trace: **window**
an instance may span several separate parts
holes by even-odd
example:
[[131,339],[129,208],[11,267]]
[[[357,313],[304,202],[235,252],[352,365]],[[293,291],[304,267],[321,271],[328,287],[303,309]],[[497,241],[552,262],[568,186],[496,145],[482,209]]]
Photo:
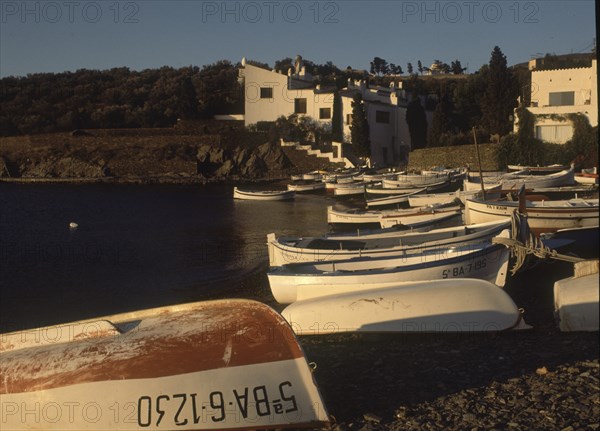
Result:
[[296,98],[294,102],[295,102],[295,108],[294,112],[297,114],[306,114],[307,110],[307,107],[306,98]]
[[549,92],[549,106],[559,106],[574,105],[574,92],[573,91],[569,92]]
[[319,113],[319,118],[322,119],[330,119],[331,117],[331,108],[320,108]]
[[260,90],[260,98],[263,99],[272,99],[273,97],[273,88],[271,87],[261,87]]
[[573,134],[573,129],[571,125],[546,125],[542,126],[536,126],[536,138],[542,140],[546,142],[563,144],[572,138]]
[[346,114],[346,124],[351,124],[351,114]]
[[390,112],[386,111],[376,111],[376,123],[390,124]]

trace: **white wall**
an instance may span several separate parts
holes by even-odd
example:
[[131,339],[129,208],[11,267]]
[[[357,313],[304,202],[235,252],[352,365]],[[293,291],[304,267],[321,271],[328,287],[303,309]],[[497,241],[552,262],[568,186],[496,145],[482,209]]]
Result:
[[[532,71],[532,82],[531,99],[532,103],[528,110],[536,116],[535,130],[536,136],[548,142],[564,143],[571,139],[573,132],[571,123],[567,118],[568,114],[579,113],[586,115],[592,127],[598,125],[597,63],[597,62],[594,58],[591,67],[540,71]],[[550,106],[550,92],[574,92],[574,105]]]
[[[331,119],[319,120],[319,108],[329,108],[333,112],[333,93],[325,94],[318,94],[312,89],[288,89],[289,76],[246,64],[243,72],[245,91],[245,126],[255,124],[260,121],[274,121],[281,116],[288,116],[294,113],[295,105],[294,98],[306,98],[307,104],[307,110],[306,115],[324,124],[330,124]],[[273,99],[260,99],[260,87],[273,87]]]

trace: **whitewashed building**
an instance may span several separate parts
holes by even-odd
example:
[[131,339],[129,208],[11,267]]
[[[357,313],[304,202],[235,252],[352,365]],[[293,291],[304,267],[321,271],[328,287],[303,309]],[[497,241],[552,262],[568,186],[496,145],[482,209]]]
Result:
[[[593,58],[591,67],[548,70],[532,70],[531,87],[531,103],[527,108],[535,117],[535,136],[543,141],[561,144],[565,143],[573,137],[573,127],[568,115],[579,113],[587,117],[591,126],[598,126],[597,60]],[[514,131],[518,131],[518,123],[515,122]]]
[[379,86],[373,87],[368,86],[364,81],[353,81],[349,79],[347,87],[340,91],[342,100],[344,140],[350,142],[352,111],[352,100],[357,93],[361,94],[366,109],[370,132],[371,150],[371,162],[377,166],[390,165],[405,160],[410,150],[410,137],[406,120],[406,95],[399,84],[391,83],[389,88]]
[[331,125],[334,95],[333,89],[323,89],[313,83],[313,77],[307,73],[305,68],[302,64],[301,58],[297,58],[294,70],[283,71],[273,70],[267,70],[250,64],[243,58],[239,77],[243,81],[245,98],[245,108],[244,121],[246,126],[262,122],[270,122],[275,121],[281,116],[287,117],[292,114],[305,115],[326,125]]
[[[245,108],[244,121],[246,126],[259,123],[276,121],[278,117],[294,114],[309,116],[327,127],[331,127],[334,97],[333,89],[322,89],[314,83],[313,77],[307,73],[300,57],[296,57],[295,68],[287,71],[269,70],[250,64],[243,58],[240,79],[243,83],[245,95]],[[393,84],[389,87],[368,87],[364,81],[355,81],[349,80],[346,88],[340,91],[341,100],[344,141],[350,143],[350,128],[352,112],[352,101],[355,93],[361,93],[366,109],[370,130],[371,152],[371,163],[377,166],[391,165],[405,160],[410,150],[410,138],[405,119],[406,111],[406,96],[400,84]]]

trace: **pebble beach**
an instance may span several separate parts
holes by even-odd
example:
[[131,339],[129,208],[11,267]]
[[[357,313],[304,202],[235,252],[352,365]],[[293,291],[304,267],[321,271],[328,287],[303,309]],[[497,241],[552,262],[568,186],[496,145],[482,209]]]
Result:
[[554,279],[569,277],[569,264],[550,262],[545,263],[511,279],[506,289],[518,305],[524,308],[524,316],[531,329],[488,334],[342,334],[324,337],[315,336],[299,338],[308,361],[314,363],[314,375],[332,420],[331,430],[556,430],[564,431],[593,430],[600,429],[600,395],[599,340],[597,332],[560,332],[554,318],[551,287]]

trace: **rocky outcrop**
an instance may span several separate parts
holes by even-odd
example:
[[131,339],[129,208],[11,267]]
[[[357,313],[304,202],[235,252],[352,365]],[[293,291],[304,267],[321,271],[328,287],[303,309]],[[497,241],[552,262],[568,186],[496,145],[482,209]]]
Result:
[[109,171],[106,166],[92,162],[70,157],[61,157],[51,156],[40,160],[34,160],[28,159],[20,165],[21,177],[26,178],[99,178],[109,176]]
[[271,176],[273,172],[282,172],[292,166],[292,164],[283,152],[280,147],[274,144],[266,143],[252,149],[241,147],[237,147],[230,149],[226,149],[205,144],[200,146],[197,153],[198,173],[208,178],[219,179],[235,176],[247,179],[259,179]]
[[199,136],[185,135],[148,135],[141,133],[137,136],[125,133],[115,137],[104,131],[94,131],[94,136],[63,134],[53,134],[24,137],[2,138],[0,149],[0,174],[4,180],[9,179],[33,181],[73,181],[88,180],[130,182],[167,182],[196,183],[238,181],[258,181],[288,178],[291,171],[298,169],[297,164],[291,162],[278,144],[246,142],[241,133],[235,145],[231,140],[225,143],[220,135]]

